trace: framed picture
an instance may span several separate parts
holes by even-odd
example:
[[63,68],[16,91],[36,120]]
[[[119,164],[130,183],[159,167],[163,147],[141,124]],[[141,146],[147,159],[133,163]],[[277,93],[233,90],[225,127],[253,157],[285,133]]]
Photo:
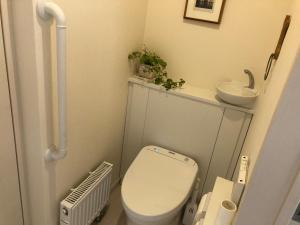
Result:
[[225,0],[186,0],[186,4],[184,16],[185,19],[189,19],[201,21],[205,21],[207,22],[219,24],[221,21],[221,19],[225,3]]

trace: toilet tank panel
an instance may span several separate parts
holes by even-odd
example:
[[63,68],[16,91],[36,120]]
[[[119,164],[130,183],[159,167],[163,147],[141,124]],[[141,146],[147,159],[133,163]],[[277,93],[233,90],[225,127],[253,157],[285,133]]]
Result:
[[[148,83],[129,82],[129,92],[123,150],[121,175],[124,176],[127,170],[132,162],[143,147],[151,145],[159,146],[179,153],[195,160],[199,167],[199,175],[201,179],[201,192],[205,184],[206,179],[210,182],[216,178],[214,176],[219,175],[225,178],[231,178],[232,174],[231,168],[234,168],[237,162],[237,156],[241,147],[239,143],[243,143],[246,134],[239,135],[245,125],[246,127],[250,125],[244,123],[244,117],[249,114],[245,112],[224,107],[220,104],[210,104],[209,101],[196,99],[196,98],[183,95],[178,91],[166,91]],[[220,157],[224,157],[224,165],[219,165]],[[218,141],[220,130],[222,137],[222,141]],[[209,169],[212,160],[214,167]],[[214,177],[207,179],[208,174]],[[227,126],[233,122],[234,126]],[[217,143],[217,152],[214,151]],[[233,111],[235,116],[230,116]],[[240,121],[235,121],[237,117]],[[212,186],[208,183],[207,187]],[[221,147],[224,142],[224,148]],[[227,135],[225,131],[229,131]],[[239,146],[237,150],[235,146]],[[231,171],[228,173],[223,171]]]
[[210,160],[213,153],[215,142],[217,138],[218,132],[223,116],[223,109],[209,104],[196,101],[175,95],[167,94],[150,88],[148,98],[147,111],[144,126],[142,141],[142,146],[155,145],[169,149],[190,157],[196,160],[199,166],[199,175],[201,179],[200,183],[201,187],[204,185],[205,179],[208,169]]

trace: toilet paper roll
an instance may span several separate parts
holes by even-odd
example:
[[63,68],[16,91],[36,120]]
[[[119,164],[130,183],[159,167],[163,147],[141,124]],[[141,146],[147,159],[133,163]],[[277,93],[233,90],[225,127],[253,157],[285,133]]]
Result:
[[194,225],[198,225],[197,223],[204,215],[204,208],[206,201],[208,195],[206,193],[202,198],[198,207],[198,209],[195,216],[193,223]]
[[209,202],[210,202],[210,198],[212,193],[210,192],[206,194],[201,198],[201,200],[193,222],[193,225],[196,225],[199,220],[205,217]]
[[222,202],[220,208],[218,212],[217,217],[215,223],[215,225],[231,225],[232,221],[237,210],[236,204],[233,202],[229,200],[225,200],[223,201]]

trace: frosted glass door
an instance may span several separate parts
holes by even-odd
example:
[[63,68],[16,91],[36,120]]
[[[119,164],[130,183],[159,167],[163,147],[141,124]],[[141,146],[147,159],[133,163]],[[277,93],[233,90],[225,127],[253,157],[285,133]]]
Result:
[[[19,185],[17,165],[14,138],[13,124],[12,119],[8,85],[7,76],[6,65],[4,53],[3,42],[3,37],[0,31],[0,225],[23,225],[22,216],[22,210],[21,206]],[[0,30],[1,28],[1,19],[0,21]]]

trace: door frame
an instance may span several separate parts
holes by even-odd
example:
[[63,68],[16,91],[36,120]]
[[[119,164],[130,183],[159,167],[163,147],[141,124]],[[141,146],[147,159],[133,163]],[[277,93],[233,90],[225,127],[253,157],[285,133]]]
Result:
[[282,207],[278,217],[276,221],[275,225],[286,225],[291,223],[292,221],[291,217],[292,218],[295,212],[300,200],[300,171],[299,171],[294,183],[290,190],[285,202]]
[[14,58],[13,37],[11,33],[11,23],[9,15],[10,10],[10,6],[9,1],[5,0],[0,0],[0,8],[1,12],[2,28],[3,40],[5,53],[7,72],[8,85],[9,91],[12,116],[15,143],[17,164],[18,169],[19,181],[19,187],[20,191],[23,220],[24,225],[30,225],[28,208],[29,200],[27,195],[25,174],[24,155],[22,151],[21,125],[18,102],[17,93],[16,75]]

